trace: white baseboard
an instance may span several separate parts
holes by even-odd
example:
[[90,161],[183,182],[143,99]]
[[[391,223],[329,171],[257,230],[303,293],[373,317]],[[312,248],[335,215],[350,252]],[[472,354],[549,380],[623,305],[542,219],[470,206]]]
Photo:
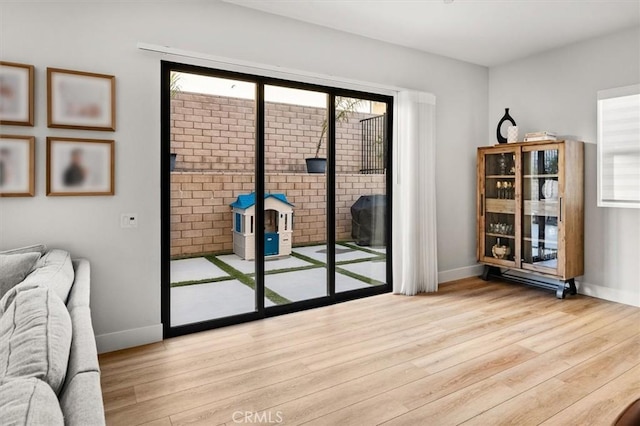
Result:
[[159,324],[150,326],[132,329],[99,335],[96,336],[96,341],[98,353],[104,353],[141,345],[162,341],[163,337],[163,329],[162,324]]
[[442,283],[462,279],[472,277],[476,277],[481,275],[483,270],[483,264],[478,264],[445,271],[438,272],[438,282]]
[[[633,306],[640,307],[640,292],[631,292],[583,282],[576,278],[576,283],[580,294],[628,305]],[[479,264],[445,271],[438,272],[438,282],[441,283],[482,275],[483,264]],[[518,271],[512,271],[513,274]]]
[[576,279],[576,283],[578,288],[578,293],[606,300],[628,305],[638,307],[640,307],[640,292],[633,292],[611,288],[593,284],[582,282]]

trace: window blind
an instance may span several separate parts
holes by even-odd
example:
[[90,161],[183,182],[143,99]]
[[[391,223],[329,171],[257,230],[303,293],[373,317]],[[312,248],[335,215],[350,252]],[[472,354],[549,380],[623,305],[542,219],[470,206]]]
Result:
[[602,207],[631,207],[640,208],[640,84],[598,92],[598,205]]

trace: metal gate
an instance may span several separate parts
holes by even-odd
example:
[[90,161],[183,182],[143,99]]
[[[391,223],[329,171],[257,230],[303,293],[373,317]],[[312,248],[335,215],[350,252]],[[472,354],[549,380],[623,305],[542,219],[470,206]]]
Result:
[[384,174],[386,170],[387,149],[386,120],[386,114],[382,115],[360,120],[362,133],[362,164],[360,170],[361,174]]

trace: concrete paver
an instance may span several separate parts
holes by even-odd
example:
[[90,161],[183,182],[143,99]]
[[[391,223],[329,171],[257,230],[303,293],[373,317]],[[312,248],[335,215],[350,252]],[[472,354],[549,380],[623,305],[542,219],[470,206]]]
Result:
[[175,283],[189,281],[193,281],[223,277],[228,276],[228,274],[203,257],[175,260],[170,261],[171,277],[171,283]]
[[[249,312],[253,312],[255,308],[255,292],[249,287],[236,280],[230,280],[211,283],[190,285],[171,288],[171,325],[174,326],[187,324]],[[266,306],[274,306],[273,302],[268,300],[264,302]]]

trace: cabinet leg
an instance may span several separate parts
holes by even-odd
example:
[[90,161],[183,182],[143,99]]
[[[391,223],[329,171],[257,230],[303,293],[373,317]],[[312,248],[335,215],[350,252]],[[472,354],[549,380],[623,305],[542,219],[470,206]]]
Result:
[[489,272],[490,274],[491,267],[487,265],[484,265],[483,271],[481,277],[482,280],[487,281],[488,281],[489,277]]
[[577,295],[577,288],[575,284],[575,280],[576,279],[572,278],[559,283],[556,292],[556,298],[564,299],[567,294],[573,295]]
[[565,286],[565,282],[562,282],[558,284],[556,292],[556,297],[559,299],[564,299],[568,290]]
[[484,265],[484,268],[481,277],[484,281],[488,281],[490,275],[498,276],[502,275],[502,273],[499,267]]

